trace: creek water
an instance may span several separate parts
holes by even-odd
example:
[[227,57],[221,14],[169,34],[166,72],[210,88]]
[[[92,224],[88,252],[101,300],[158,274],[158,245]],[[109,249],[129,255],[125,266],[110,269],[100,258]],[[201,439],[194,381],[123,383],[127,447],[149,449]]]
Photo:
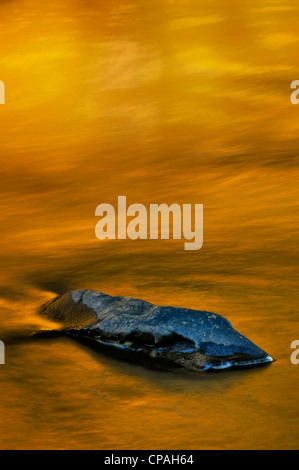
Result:
[[[6,449],[296,449],[299,444],[299,413],[298,390],[299,367],[290,363],[291,342],[299,338],[298,290],[298,108],[290,103],[290,82],[298,78],[297,55],[299,9],[292,1],[271,0],[213,1],[194,0],[140,1],[10,0],[0,2],[0,79],[5,82],[6,103],[0,107],[1,208],[0,337],[5,343],[5,365],[0,365],[0,417],[2,429],[0,447]],[[74,288],[90,288],[116,295],[134,296],[158,304],[202,309],[225,315],[233,326],[277,360],[265,368],[192,376],[152,371],[103,356],[65,337],[34,341],[16,339],[39,329],[57,327],[37,314],[38,306],[57,295]],[[199,251],[185,252],[182,240],[122,240],[100,241],[95,237],[95,207],[102,202],[117,204],[117,195],[126,195],[128,203],[199,203],[204,205],[204,244]]]

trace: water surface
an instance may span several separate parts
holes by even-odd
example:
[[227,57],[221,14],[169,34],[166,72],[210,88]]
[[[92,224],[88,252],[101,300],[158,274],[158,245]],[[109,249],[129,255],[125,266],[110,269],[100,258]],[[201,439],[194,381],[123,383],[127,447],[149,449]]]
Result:
[[[298,78],[298,7],[291,0],[230,0],[105,1],[9,0],[0,2],[0,78],[6,84],[6,103],[0,110],[1,204],[0,338],[6,342],[6,366],[0,366],[0,415],[2,423],[1,448],[60,449],[231,449],[298,448],[299,423],[298,384],[299,367],[290,363],[290,343],[299,337],[298,288],[298,108],[290,103],[290,82]],[[77,288],[97,289],[110,294],[134,296],[159,304],[203,309],[225,315],[237,329],[269,353],[277,362],[266,368],[193,377],[151,371],[104,357],[70,340],[62,338],[35,342],[15,342],[13,337],[53,326],[35,314],[38,306],[58,294]],[[129,203],[204,203],[204,247],[197,252],[185,252],[182,241],[98,241],[94,234],[96,206],[104,201],[116,205],[118,195],[126,195]]]

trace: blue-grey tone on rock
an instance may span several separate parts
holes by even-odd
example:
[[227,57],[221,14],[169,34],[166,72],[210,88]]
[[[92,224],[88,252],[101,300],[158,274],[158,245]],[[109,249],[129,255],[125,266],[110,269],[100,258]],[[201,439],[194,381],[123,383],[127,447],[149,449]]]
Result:
[[143,300],[118,296],[114,297],[103,293],[90,290],[75,290],[54,299],[41,307],[40,312],[53,320],[64,323],[64,332],[105,352],[117,352],[121,358],[135,360],[144,364],[164,368],[177,367],[192,370],[225,369],[231,367],[253,366],[274,361],[268,354],[234,329],[229,321],[218,314],[202,311],[165,306],[156,306]]

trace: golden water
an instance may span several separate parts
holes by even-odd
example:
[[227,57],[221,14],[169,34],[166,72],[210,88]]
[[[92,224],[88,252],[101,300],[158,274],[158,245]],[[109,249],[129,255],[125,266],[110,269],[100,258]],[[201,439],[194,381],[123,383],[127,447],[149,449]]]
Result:
[[[299,366],[290,364],[291,342],[299,337],[298,286],[298,108],[290,104],[290,83],[298,77],[298,5],[290,0],[170,0],[82,1],[74,0],[0,0],[0,78],[6,84],[6,104],[0,106],[1,209],[0,338],[6,341],[6,365],[0,366],[0,392],[1,448],[192,449],[299,448],[299,413],[298,390]],[[94,288],[111,294],[136,296],[155,303],[210,310],[226,316],[234,326],[277,360],[271,366],[259,369],[189,377],[146,370],[98,355],[70,340],[59,339],[35,342],[15,342],[12,337],[50,326],[36,315],[36,307],[52,297],[73,288]],[[199,251],[185,252],[181,241],[98,241],[94,235],[96,205],[105,202],[116,204],[118,195],[126,195],[129,203],[204,203],[204,247]]]

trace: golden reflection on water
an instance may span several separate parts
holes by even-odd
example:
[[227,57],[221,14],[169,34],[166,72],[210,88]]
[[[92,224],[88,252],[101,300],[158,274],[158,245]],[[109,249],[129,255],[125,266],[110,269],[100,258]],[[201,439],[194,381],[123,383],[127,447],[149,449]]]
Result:
[[[59,340],[25,344],[7,344],[7,364],[0,369],[1,392],[0,415],[6,424],[1,448],[144,448],[163,449],[228,448],[298,448],[299,409],[297,401],[298,371],[289,361],[291,340],[298,339],[299,321],[297,310],[298,262],[298,108],[290,104],[290,82],[298,78],[297,61],[299,8],[293,2],[276,0],[150,1],[64,1],[8,0],[0,3],[0,78],[6,84],[6,104],[0,108],[1,205],[1,259],[0,338],[49,326],[34,314],[37,305],[70,288],[92,288],[113,294],[137,296],[156,303],[206,309],[225,315],[235,326],[278,360],[271,367],[255,371],[229,373],[195,379],[151,372],[98,356],[70,341]],[[184,252],[182,241],[122,241],[100,242],[94,237],[95,207],[102,202],[116,204],[118,195],[126,194],[128,203],[204,203],[204,247],[198,252]]]

